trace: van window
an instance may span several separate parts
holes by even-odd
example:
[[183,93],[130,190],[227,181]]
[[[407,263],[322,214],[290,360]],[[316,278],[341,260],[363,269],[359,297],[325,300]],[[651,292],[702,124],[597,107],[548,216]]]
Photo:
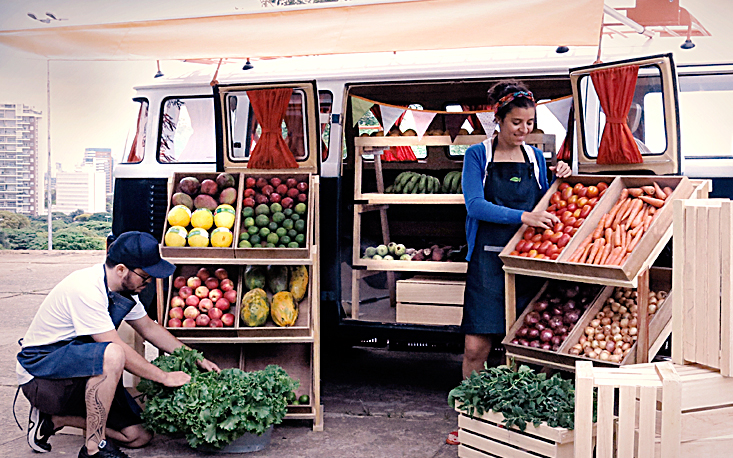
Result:
[[137,119],[135,125],[131,131],[134,130],[135,133],[130,144],[130,148],[127,153],[123,158],[122,163],[137,163],[142,161],[144,157],[146,140],[149,103],[147,99],[135,99],[135,102],[139,103],[139,107]]
[[332,112],[333,102],[333,94],[329,91],[319,91],[319,101],[320,123],[322,155],[322,162],[327,160],[329,151],[328,149],[330,137],[330,117]]
[[685,157],[698,158],[733,158],[733,112],[727,108],[733,106],[733,74],[721,75],[688,75],[679,77],[679,98],[680,126],[683,131],[681,138],[681,150]]
[[198,163],[215,162],[216,151],[214,127],[214,114],[213,97],[209,96],[193,97],[167,98],[162,102],[162,114],[160,123],[158,149],[158,161],[162,163]]
[[[449,157],[461,157],[465,156],[466,151],[470,145],[449,145]],[[460,135],[471,135],[475,129],[467,118],[462,125],[460,130],[465,130],[465,132],[461,132]],[[453,112],[460,112],[464,111],[462,105],[447,105],[444,111]]]
[[[370,109],[368,110],[357,123],[359,136],[384,136],[384,129],[377,118]],[[399,129],[401,135],[408,136],[416,136],[416,128],[411,110],[406,110],[397,120],[390,130],[391,133],[395,129]],[[417,145],[413,146],[406,146],[398,148],[410,148],[415,156],[417,160],[424,160],[427,156],[427,148],[423,145]],[[408,108],[419,110],[423,109],[422,105],[418,104],[409,104]],[[366,160],[373,160],[373,155],[364,153],[363,158]],[[346,154],[344,149],[344,159]],[[392,147],[394,149],[399,147]]]
[[[262,132],[262,128],[255,115],[246,91],[229,93],[226,101],[228,113],[229,153],[231,161],[247,161],[255,147]],[[309,154],[306,139],[306,119],[305,95],[302,90],[295,88],[292,93],[284,118],[281,123],[282,136],[297,161],[307,160]]]
[[[638,77],[632,103],[627,118],[627,123],[635,139],[640,152],[644,156],[662,155],[666,151],[668,143],[666,136],[666,126],[662,92],[661,71],[655,64],[639,68]],[[583,121],[581,125],[585,139],[585,156],[591,158],[596,159],[605,124],[606,116],[601,107],[590,75],[583,75],[578,82],[584,104],[581,108]]]

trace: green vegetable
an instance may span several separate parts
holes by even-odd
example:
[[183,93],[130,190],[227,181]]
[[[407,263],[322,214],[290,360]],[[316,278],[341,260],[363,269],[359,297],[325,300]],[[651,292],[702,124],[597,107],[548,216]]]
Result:
[[298,388],[299,382],[290,378],[282,368],[271,364],[261,371],[247,372],[237,369],[223,369],[221,373],[200,371],[195,362],[204,358],[198,351],[180,347],[171,354],[157,357],[152,363],[166,371],[183,371],[192,376],[190,382],[180,387],[170,388],[143,378],[137,389],[146,397],[145,408],[142,416],[147,428],[157,433],[170,434],[184,434],[190,446],[195,448],[204,443],[220,449],[246,432],[261,435],[270,425],[281,423],[286,413],[287,399],[292,397],[292,391]]
[[528,422],[538,426],[542,421],[553,427],[574,428],[574,407],[575,401],[574,388],[571,382],[563,379],[556,375],[547,380],[545,374],[538,374],[526,366],[521,366],[517,372],[506,365],[493,368],[487,368],[479,373],[474,372],[458,386],[449,392],[448,403],[452,408],[459,404],[459,409],[468,415],[482,416],[484,412],[491,410],[504,416],[504,422],[507,427],[515,426],[524,431]]

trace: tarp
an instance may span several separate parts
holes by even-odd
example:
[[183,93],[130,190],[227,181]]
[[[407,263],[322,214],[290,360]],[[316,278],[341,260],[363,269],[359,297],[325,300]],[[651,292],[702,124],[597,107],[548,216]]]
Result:
[[597,46],[603,19],[603,0],[420,0],[388,3],[322,7],[265,9],[257,12],[203,17],[0,31],[0,44],[55,60],[126,60],[269,57],[444,49],[534,45],[541,46]]

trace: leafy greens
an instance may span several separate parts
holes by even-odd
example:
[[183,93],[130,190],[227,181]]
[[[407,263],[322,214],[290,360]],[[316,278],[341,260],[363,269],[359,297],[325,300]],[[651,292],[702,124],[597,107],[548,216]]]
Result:
[[247,432],[262,435],[271,425],[281,423],[286,413],[287,400],[299,385],[298,381],[291,379],[281,367],[271,364],[261,371],[247,372],[237,369],[223,369],[221,373],[200,371],[196,362],[203,359],[203,354],[181,346],[169,355],[162,355],[154,360],[153,364],[165,371],[183,371],[192,376],[190,382],[178,388],[170,388],[144,378],[138,385],[138,389],[147,399],[142,417],[147,428],[157,433],[170,434],[184,434],[189,444],[195,448],[204,443],[217,448],[223,447]]

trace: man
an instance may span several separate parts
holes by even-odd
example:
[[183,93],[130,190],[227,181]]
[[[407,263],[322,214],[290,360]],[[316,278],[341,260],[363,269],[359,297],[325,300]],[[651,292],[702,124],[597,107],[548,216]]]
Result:
[[[144,338],[162,351],[170,353],[183,344],[161,326],[149,318],[137,295],[154,278],[166,278],[173,274],[176,266],[160,258],[158,243],[149,233],[126,232],[110,245],[105,262],[70,274],[55,287],[44,300],[23,339],[16,369],[20,386],[31,405],[27,442],[35,452],[50,452],[49,436],[65,425],[86,429],[86,440],[79,453],[79,457],[121,458],[129,457],[105,439],[109,438],[127,447],[141,447],[151,440],[152,434],[142,427],[139,408],[121,384],[123,370],[171,387],[181,386],[189,381],[190,376],[183,372],[165,372],[151,364],[121,340],[116,330],[123,319]],[[198,365],[204,370],[220,371],[216,364],[204,359]]]

